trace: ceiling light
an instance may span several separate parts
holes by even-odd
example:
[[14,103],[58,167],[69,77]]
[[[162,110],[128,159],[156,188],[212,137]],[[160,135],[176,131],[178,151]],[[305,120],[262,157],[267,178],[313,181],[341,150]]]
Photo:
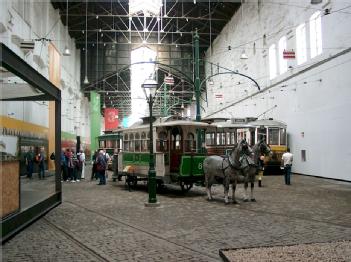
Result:
[[71,55],[70,50],[66,45],[63,53],[63,56],[70,56]]
[[[63,54],[63,56],[68,56],[72,55],[70,53],[70,51],[67,45],[66,44]],[[66,5],[66,19],[67,33],[69,29],[68,28],[68,0],[67,0]],[[68,42],[68,38],[67,36],[67,40]]]
[[142,43],[145,44],[148,42],[145,40],[143,40]]
[[245,50],[243,50],[242,55],[241,53],[240,59],[248,59],[248,57],[246,53],[245,54]]
[[96,15],[96,19],[99,19],[99,17],[100,16]]
[[87,76],[85,76],[84,81],[83,83],[87,85],[88,83],[89,85],[89,82]]

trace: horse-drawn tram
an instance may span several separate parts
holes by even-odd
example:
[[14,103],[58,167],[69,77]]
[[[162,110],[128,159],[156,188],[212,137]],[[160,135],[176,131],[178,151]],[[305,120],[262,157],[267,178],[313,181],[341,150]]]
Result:
[[[155,119],[153,119],[153,135],[154,139],[153,148],[154,154],[157,186],[161,186],[164,184],[178,184],[183,191],[188,191],[195,183],[204,184],[203,160],[210,155],[228,155],[237,143],[245,139],[251,147],[262,141],[269,145],[273,153],[271,158],[266,157],[265,163],[268,167],[276,165],[279,169],[281,156],[282,152],[286,150],[286,126],[284,123],[270,119],[266,120],[257,120],[256,118],[214,119],[206,119],[201,122],[197,122],[177,116],[171,116]],[[142,122],[135,124],[128,128],[120,129],[118,137],[122,139],[122,150],[118,155],[118,174],[127,176],[128,185],[136,185],[138,181],[147,181],[150,157],[149,152],[150,151],[149,144],[150,137],[149,130],[149,118],[144,118]],[[201,132],[202,148],[201,153],[196,153],[197,143],[197,130]]]
[[[210,124],[188,120],[177,116],[171,116],[154,120],[153,125],[153,133],[154,141],[153,145],[157,185],[170,184],[174,183],[179,184],[183,191],[187,191],[192,187],[194,183],[202,183],[204,178],[202,168],[202,163],[205,157],[205,154],[196,153],[197,141],[196,135],[198,129],[203,134],[208,129],[213,127]],[[144,118],[142,123],[138,123],[130,127],[121,130],[123,145],[122,151],[118,155],[118,168],[119,174],[125,174],[129,184],[134,185],[139,181],[143,180],[147,181],[150,157],[149,152],[149,141],[150,137],[149,130],[149,118]]]

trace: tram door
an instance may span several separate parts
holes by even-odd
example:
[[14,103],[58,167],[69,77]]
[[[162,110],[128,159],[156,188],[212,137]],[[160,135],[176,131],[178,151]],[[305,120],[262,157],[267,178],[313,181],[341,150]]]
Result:
[[174,127],[171,129],[170,158],[170,172],[179,172],[181,160],[181,158],[183,151],[183,133],[181,128],[179,127]]

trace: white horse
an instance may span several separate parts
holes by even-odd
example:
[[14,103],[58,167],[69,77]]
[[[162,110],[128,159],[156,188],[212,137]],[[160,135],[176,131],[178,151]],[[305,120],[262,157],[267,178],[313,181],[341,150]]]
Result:
[[242,177],[243,173],[240,167],[240,157],[246,154],[250,155],[251,153],[246,140],[242,140],[239,144],[235,145],[230,155],[225,157],[219,156],[212,156],[206,157],[203,163],[203,167],[205,178],[205,184],[209,201],[213,199],[211,193],[211,186],[214,184],[222,183],[224,187],[224,194],[225,204],[229,204],[228,199],[229,186],[231,183],[233,188],[232,195],[233,203],[237,203],[235,199],[235,190],[238,179],[241,174]]

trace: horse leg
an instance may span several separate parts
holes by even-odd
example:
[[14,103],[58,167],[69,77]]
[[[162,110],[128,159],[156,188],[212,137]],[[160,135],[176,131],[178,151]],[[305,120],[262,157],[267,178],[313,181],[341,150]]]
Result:
[[206,175],[205,180],[206,188],[208,199],[206,200],[211,201],[212,199],[211,190],[211,186],[213,186],[209,183],[209,179]]
[[254,186],[254,182],[251,182],[251,196],[250,200],[253,202],[256,202],[255,198],[253,196]]
[[244,182],[245,193],[244,196],[244,202],[248,202],[248,195],[247,191],[248,187],[248,182]]
[[224,189],[224,196],[225,204],[228,204],[229,203],[228,199],[229,191],[230,180],[229,175],[225,176],[224,179],[223,183]]
[[236,179],[232,185],[232,194],[233,204],[238,204],[237,200],[236,202],[235,194],[237,182]]

